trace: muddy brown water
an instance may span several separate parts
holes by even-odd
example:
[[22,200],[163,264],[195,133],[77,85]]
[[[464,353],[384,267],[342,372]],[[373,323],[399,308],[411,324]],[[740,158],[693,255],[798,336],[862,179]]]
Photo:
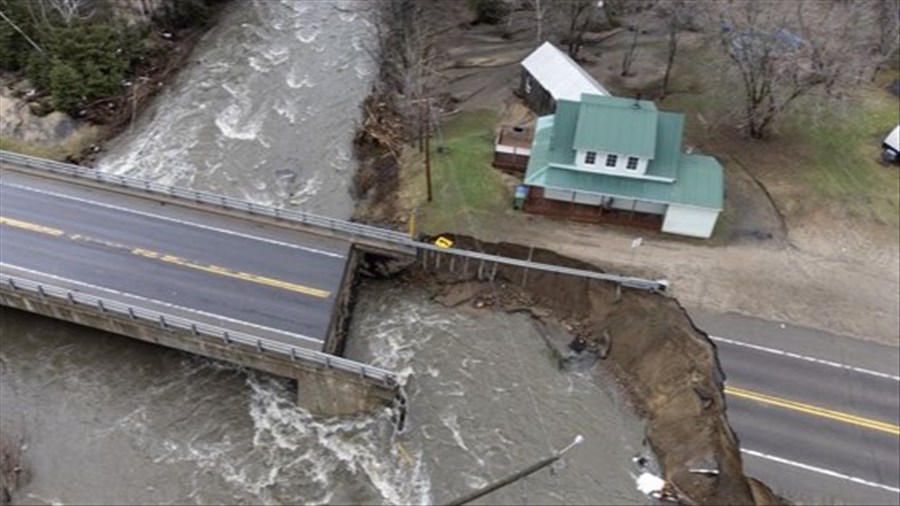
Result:
[[[294,406],[295,390],[287,381],[144,343],[11,310],[0,308],[0,425],[22,429],[30,479],[14,498],[18,504],[285,503],[427,503],[447,500],[538,459],[582,434],[587,440],[562,463],[483,500],[492,503],[642,503],[646,500],[634,489],[629,457],[641,450],[643,427],[602,377],[560,371],[533,323],[526,316],[459,311],[431,303],[423,292],[388,281],[367,281],[362,285],[352,325],[349,351],[354,357],[411,374],[409,429],[396,438],[387,412],[342,419],[316,418]],[[349,144],[359,105],[368,89],[373,69],[365,49],[371,28],[367,2],[255,2],[235,2],[198,46],[188,67],[100,162],[101,169],[242,197],[261,203],[299,207],[338,217],[348,217],[353,203],[348,191],[353,165]]]

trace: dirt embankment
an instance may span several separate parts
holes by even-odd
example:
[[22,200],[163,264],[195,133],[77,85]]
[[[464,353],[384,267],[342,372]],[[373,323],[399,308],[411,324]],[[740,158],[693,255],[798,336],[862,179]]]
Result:
[[[465,276],[457,263],[456,272],[424,272],[417,262],[405,271],[406,280],[430,287],[435,299],[450,306],[470,304],[478,308],[528,313],[538,320],[567,328],[575,337],[568,347],[579,354],[603,357],[601,366],[611,372],[629,394],[635,408],[646,420],[647,441],[658,459],[665,479],[676,491],[682,502],[702,504],[774,504],[786,502],[762,484],[744,475],[737,437],[728,424],[723,386],[724,376],[720,368],[713,344],[704,333],[696,328],[677,301],[669,296],[628,289],[618,290],[614,284],[534,271],[524,272],[516,267],[499,266],[492,283],[475,281],[477,269],[470,268]],[[453,239],[458,247],[518,258],[532,257],[536,261],[590,270],[600,270],[593,266],[552,252],[505,243],[483,243],[466,237],[444,234]]]

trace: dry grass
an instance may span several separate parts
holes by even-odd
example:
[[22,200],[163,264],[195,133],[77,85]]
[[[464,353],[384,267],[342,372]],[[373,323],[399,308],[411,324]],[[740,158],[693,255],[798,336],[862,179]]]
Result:
[[30,142],[18,139],[6,137],[0,138],[0,149],[47,159],[62,161],[69,157],[76,157],[93,144],[96,144],[106,137],[104,130],[98,126],[82,126],[64,142],[53,144]]

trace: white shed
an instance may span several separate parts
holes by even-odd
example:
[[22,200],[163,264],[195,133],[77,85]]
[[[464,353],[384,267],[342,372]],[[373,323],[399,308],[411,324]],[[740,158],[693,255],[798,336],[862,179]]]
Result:
[[552,112],[558,100],[570,100],[577,101],[581,99],[582,94],[609,96],[609,92],[586,71],[565,53],[549,42],[545,42],[522,61],[523,70],[520,91],[533,110],[541,114]]

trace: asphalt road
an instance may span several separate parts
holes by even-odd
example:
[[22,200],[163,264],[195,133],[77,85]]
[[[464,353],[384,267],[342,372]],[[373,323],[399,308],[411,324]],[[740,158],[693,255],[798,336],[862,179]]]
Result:
[[725,374],[729,419],[741,442],[746,471],[788,497],[803,503],[850,504],[900,504],[900,352],[895,348],[816,331],[734,315],[714,315],[691,312],[696,324],[713,336]]
[[154,309],[167,308],[167,312],[313,349],[322,349],[350,246],[345,242],[145,199],[2,169],[0,181],[0,269],[13,274],[25,274],[79,290]]

